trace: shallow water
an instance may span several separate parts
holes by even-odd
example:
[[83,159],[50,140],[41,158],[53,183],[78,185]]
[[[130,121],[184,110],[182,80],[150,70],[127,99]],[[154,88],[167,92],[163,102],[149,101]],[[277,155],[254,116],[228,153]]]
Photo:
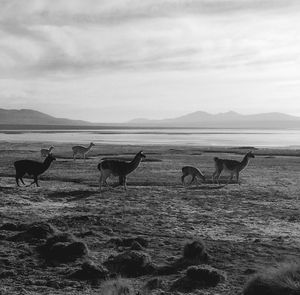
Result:
[[87,143],[93,141],[94,143],[115,144],[150,145],[148,144],[171,145],[208,146],[242,146],[265,147],[277,147],[300,148],[300,130],[261,130],[239,129],[151,129],[146,128],[144,129],[110,129],[88,130],[18,130],[11,131],[5,130],[0,131],[0,141],[16,142],[25,141],[50,142],[66,142]]

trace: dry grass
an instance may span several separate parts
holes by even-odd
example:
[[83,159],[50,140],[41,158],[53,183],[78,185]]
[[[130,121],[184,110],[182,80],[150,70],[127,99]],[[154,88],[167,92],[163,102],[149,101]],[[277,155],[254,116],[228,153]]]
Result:
[[[300,193],[300,162],[299,151],[267,150],[256,150],[256,157],[241,175],[241,185],[231,184],[225,187],[214,185],[209,182],[185,188],[180,184],[181,166],[191,165],[201,169],[208,177],[214,171],[213,156],[240,159],[244,149],[198,148],[149,146],[145,147],[101,145],[92,150],[86,163],[81,160],[73,162],[69,144],[55,144],[55,155],[58,159],[40,179],[41,188],[17,188],[15,184],[13,162],[21,158],[40,159],[40,143],[0,143],[0,223],[8,222],[21,225],[42,221],[52,224],[63,232],[67,231],[82,239],[87,246],[94,261],[101,264],[111,255],[116,255],[127,249],[125,245],[112,245],[109,241],[113,238],[129,238],[141,236],[149,242],[145,250],[151,257],[155,265],[171,265],[182,257],[182,251],[187,240],[202,240],[205,244],[211,266],[224,272],[228,278],[225,282],[201,292],[206,295],[233,295],[240,294],[252,271],[262,271],[278,261],[300,259],[299,214],[300,207],[298,197]],[[14,271],[17,275],[1,279],[1,288],[11,295],[22,294],[77,294],[99,294],[101,286],[91,286],[87,283],[68,279],[68,275],[80,268],[82,262],[77,261],[60,265],[56,267],[45,267],[42,260],[36,255],[36,245],[26,241],[13,242],[4,240],[17,232],[0,230],[0,271]],[[142,148],[149,159],[161,160],[144,162],[128,178],[128,193],[124,192],[123,188],[105,188],[101,197],[99,193],[97,163],[101,157],[116,155],[128,158]],[[130,279],[134,290],[138,292],[153,275]],[[162,276],[166,288],[177,278],[177,274],[173,274]]]
[[135,293],[132,285],[129,280],[119,278],[117,279],[109,280],[102,284],[100,291],[100,295],[134,295]]
[[300,294],[300,263],[286,263],[273,268],[265,269],[263,273],[255,275],[247,284],[244,289],[244,295],[295,295]]

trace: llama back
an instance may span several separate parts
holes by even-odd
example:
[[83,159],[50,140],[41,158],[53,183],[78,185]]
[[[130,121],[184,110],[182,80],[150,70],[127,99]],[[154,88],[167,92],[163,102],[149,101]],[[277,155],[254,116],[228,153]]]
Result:
[[104,160],[98,164],[98,170],[109,170],[115,175],[124,175],[128,174],[129,167],[129,163],[117,160]]

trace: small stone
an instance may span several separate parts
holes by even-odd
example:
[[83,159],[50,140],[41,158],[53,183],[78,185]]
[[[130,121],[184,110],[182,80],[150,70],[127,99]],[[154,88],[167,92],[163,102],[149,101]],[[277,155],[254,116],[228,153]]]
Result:
[[136,241],[134,241],[131,246],[131,250],[133,250],[142,251],[143,249],[143,248],[140,243],[139,243]]

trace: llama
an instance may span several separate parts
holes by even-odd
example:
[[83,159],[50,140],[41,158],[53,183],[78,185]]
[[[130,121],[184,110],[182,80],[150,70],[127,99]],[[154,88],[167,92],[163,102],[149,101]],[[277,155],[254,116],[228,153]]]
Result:
[[75,146],[72,147],[73,155],[74,162],[75,160],[77,155],[79,155],[83,157],[85,162],[86,156],[89,152],[94,145],[95,147],[95,145],[92,141],[88,147],[87,147],[79,145]]
[[198,179],[202,179],[202,181],[204,181],[206,180],[204,174],[198,169],[194,167],[190,166],[185,166],[182,168],[182,172],[183,174],[181,178],[182,183],[184,186],[184,181],[185,177],[189,175],[192,176],[192,179],[190,183],[191,185],[196,178],[197,183],[198,181]]
[[119,182],[123,184],[125,190],[127,190],[126,177],[137,168],[142,160],[142,159],[146,157],[143,153],[144,152],[140,151],[135,156],[133,160],[129,162],[123,161],[125,160],[109,159],[101,161],[98,165],[98,169],[100,172],[100,177],[99,182],[100,194],[101,192],[102,184],[106,182],[107,178],[111,175],[120,177],[119,178]]
[[50,166],[52,162],[52,161],[56,160],[54,156],[50,153],[46,158],[43,163],[31,160],[20,160],[15,162],[14,164],[16,172],[15,178],[16,180],[17,185],[20,186],[19,184],[19,180],[21,180],[22,184],[25,185],[25,184],[22,178],[26,173],[30,176],[33,176],[34,181],[28,186],[30,186],[35,183],[37,187],[39,186],[37,177],[46,171]]
[[232,180],[234,175],[236,175],[236,180],[239,185],[239,174],[242,170],[246,168],[249,162],[250,158],[255,158],[255,157],[252,151],[251,151],[246,154],[241,162],[235,160],[221,159],[217,157],[214,158],[215,164],[215,172],[213,173],[212,180],[213,184],[215,180],[219,185],[219,177],[223,170],[229,173],[230,173],[230,177],[229,177],[227,182],[226,185]]
[[41,154],[41,157],[46,157],[51,153],[54,148],[54,146],[50,146],[47,150],[47,148],[43,148],[40,150]]

